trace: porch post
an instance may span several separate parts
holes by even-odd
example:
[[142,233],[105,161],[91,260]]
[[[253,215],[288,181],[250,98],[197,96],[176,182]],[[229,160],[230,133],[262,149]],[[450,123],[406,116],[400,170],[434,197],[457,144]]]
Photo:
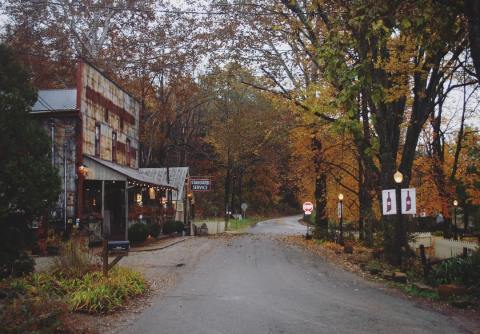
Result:
[[128,240],[128,223],[129,225],[128,218],[128,178],[125,182],[125,240]]
[[[104,219],[105,200],[105,182],[106,181],[102,180],[101,194],[101,211],[102,219]],[[103,234],[103,231],[102,232]]]

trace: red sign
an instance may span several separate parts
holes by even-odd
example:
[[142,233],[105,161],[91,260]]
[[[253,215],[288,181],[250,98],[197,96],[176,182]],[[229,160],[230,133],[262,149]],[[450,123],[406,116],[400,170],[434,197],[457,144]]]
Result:
[[305,213],[306,214],[311,214],[313,212],[313,208],[314,208],[312,203],[310,202],[305,202],[303,205],[303,210]]

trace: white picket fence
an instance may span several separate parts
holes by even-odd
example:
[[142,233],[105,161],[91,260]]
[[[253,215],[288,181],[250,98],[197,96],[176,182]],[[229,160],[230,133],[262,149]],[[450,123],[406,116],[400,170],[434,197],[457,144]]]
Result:
[[435,257],[440,259],[444,259],[458,256],[462,254],[465,247],[471,252],[475,250],[479,247],[478,243],[451,239],[438,239],[434,241],[435,253]]
[[469,252],[473,252],[479,247],[479,243],[466,241],[450,239],[445,239],[441,237],[436,237],[431,235],[428,231],[427,233],[413,233],[414,240],[408,244],[414,249],[418,249],[422,243],[426,248],[433,247],[434,252],[433,253],[435,258],[442,259],[446,259],[458,256],[462,254],[465,247]]
[[414,249],[415,249],[419,248],[422,243],[425,247],[432,247],[433,243],[432,240],[432,236],[430,232],[425,232],[427,233],[415,233],[411,236],[413,237],[413,241],[409,242],[410,247]]

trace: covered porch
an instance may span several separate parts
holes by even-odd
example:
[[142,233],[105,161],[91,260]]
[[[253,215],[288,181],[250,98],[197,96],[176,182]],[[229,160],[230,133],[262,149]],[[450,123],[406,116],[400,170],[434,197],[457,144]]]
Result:
[[105,234],[110,240],[128,240],[128,229],[131,224],[138,222],[154,221],[158,223],[164,214],[165,204],[161,201],[176,188],[167,184],[160,183],[154,179],[140,173],[135,169],[119,165],[115,163],[90,156],[84,156],[84,165],[87,171],[82,189],[84,202],[83,209],[83,221],[89,231],[90,243],[94,244],[100,242]]

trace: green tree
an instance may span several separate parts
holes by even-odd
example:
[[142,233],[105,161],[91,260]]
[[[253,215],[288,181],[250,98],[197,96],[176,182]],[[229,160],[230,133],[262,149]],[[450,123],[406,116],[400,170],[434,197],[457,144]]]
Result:
[[60,185],[60,181],[57,171],[51,166],[49,154],[50,150],[48,137],[40,125],[31,119],[28,113],[36,98],[36,92],[30,81],[30,74],[20,65],[12,51],[6,45],[0,45],[0,197],[0,278],[13,274],[21,274],[31,269],[31,264],[25,254],[25,250],[31,240],[31,233],[27,225],[33,218],[44,214],[51,204],[55,202],[58,196]]

